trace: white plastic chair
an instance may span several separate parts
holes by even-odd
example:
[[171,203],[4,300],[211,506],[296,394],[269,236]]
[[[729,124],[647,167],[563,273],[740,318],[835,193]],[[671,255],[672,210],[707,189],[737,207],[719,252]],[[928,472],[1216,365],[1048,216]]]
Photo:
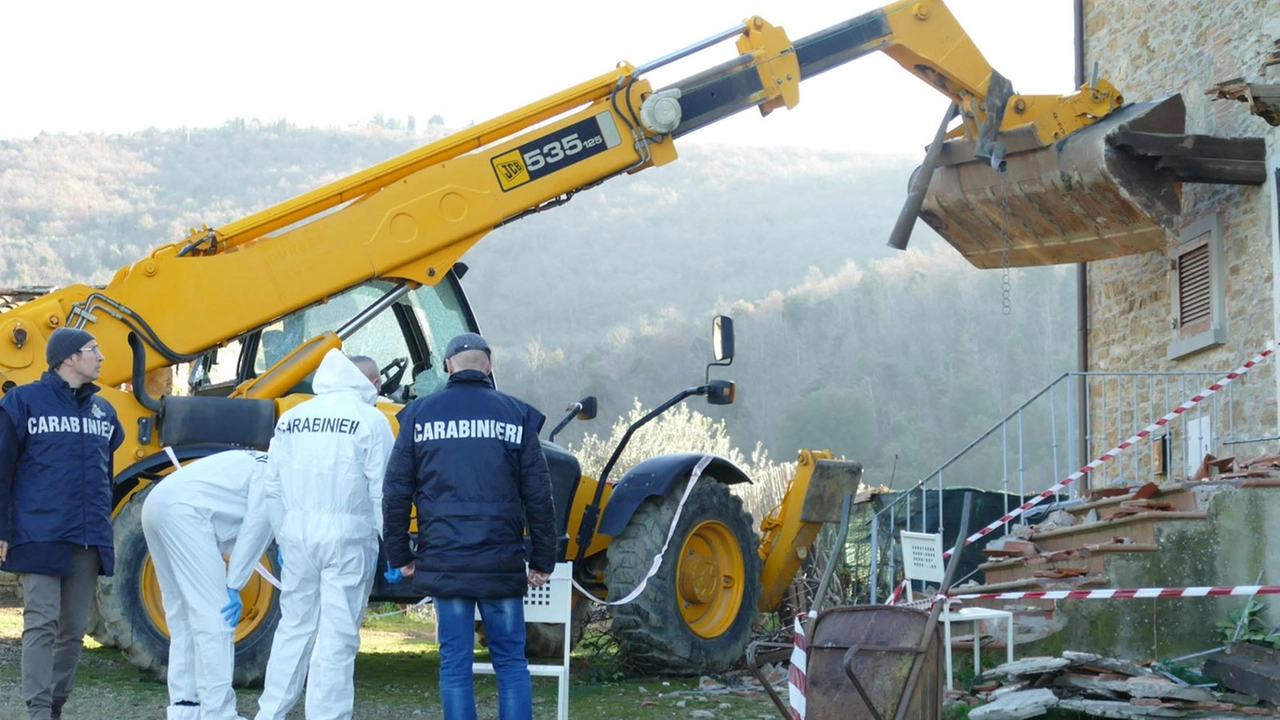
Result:
[[[540,588],[529,588],[523,600],[525,623],[561,624],[564,628],[562,664],[529,664],[530,675],[545,677],[557,677],[558,683],[557,720],[568,720],[568,702],[573,588],[572,583],[572,563],[565,562],[556,564],[549,581]],[[492,663],[473,663],[473,673],[484,674],[495,674]],[[482,620],[477,608],[476,621]]]
[[[908,603],[915,602],[912,592],[912,580],[919,580],[940,585],[945,577],[945,566],[941,535],[921,533],[900,531]],[[980,673],[980,621],[988,619],[1004,620],[1007,625],[1007,639],[1006,646],[1007,662],[1013,662],[1014,650],[1013,613],[1005,610],[977,607],[962,608],[954,612],[946,605],[938,618],[944,625],[944,642],[946,649],[947,690],[954,688],[952,665],[951,624],[955,622],[973,622],[974,675]]]

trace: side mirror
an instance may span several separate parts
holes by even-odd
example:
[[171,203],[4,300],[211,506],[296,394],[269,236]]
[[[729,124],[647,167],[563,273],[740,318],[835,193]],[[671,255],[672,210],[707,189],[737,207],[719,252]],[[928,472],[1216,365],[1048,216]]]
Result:
[[[706,369],[707,373],[706,378],[708,385],[704,386],[704,390],[710,386],[710,367],[731,365],[734,357],[734,336],[732,319],[728,316],[718,315],[713,320],[713,331],[712,338],[714,361],[708,364]],[[728,402],[732,402],[731,398]]]
[[595,418],[597,414],[597,398],[593,396],[586,396],[566,408],[566,414],[551,431],[548,436],[548,442],[553,442],[556,435],[575,418],[582,420],[590,420]]
[[706,396],[709,404],[716,405],[728,405],[734,402],[736,395],[736,386],[734,382],[723,380],[716,380],[708,383]]
[[579,409],[575,417],[580,420],[593,420],[597,415],[597,398],[594,396],[586,396],[577,403]]
[[721,315],[713,318],[713,352],[716,362],[732,361],[734,354],[734,340],[733,323],[731,317]]

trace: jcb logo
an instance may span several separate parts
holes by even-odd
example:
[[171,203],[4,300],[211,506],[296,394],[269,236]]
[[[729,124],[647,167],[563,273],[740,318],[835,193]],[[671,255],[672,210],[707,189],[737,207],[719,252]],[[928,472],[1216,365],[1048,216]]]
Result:
[[528,169],[518,148],[491,159],[491,162],[502,189],[506,191],[530,181]]
[[519,161],[514,162],[508,162],[502,163],[498,169],[506,181],[510,181],[516,178],[520,173],[524,172],[525,168]]

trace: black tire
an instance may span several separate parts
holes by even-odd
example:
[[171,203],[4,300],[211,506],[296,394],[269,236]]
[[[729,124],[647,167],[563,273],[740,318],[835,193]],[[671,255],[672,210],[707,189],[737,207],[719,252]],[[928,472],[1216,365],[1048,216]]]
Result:
[[[135,494],[117,516],[113,527],[116,555],[114,576],[100,578],[98,604],[103,625],[130,662],[149,678],[161,682],[166,679],[169,645],[168,630],[156,622],[157,603],[158,591],[140,520],[143,501],[149,492],[149,488]],[[251,588],[265,588],[259,603],[265,609],[261,619],[245,617],[237,631],[233,686],[238,687],[262,687],[272,639],[280,617],[278,592],[255,577],[246,588],[246,592],[254,592]],[[269,549],[264,560],[271,558],[268,567],[278,576],[274,550]],[[251,602],[245,601],[246,616],[250,615]]]
[[91,637],[102,646],[110,648],[116,647],[115,639],[107,628],[100,609],[97,592],[91,603],[89,613],[89,622],[86,629],[86,634]]
[[[625,663],[642,672],[663,675],[687,675],[721,671],[740,661],[750,640],[761,589],[761,563],[757,550],[759,541],[741,499],[713,479],[704,477],[691,492],[660,568],[634,602],[612,607],[612,632],[618,637]],[[683,483],[662,498],[649,498],[637,509],[624,531],[613,540],[607,551],[606,581],[610,602],[623,598],[639,585],[665,541],[683,488]]]

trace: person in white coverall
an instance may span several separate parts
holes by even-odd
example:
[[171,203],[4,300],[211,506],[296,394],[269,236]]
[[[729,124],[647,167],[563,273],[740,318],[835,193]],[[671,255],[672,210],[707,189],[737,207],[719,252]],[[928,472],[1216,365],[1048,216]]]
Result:
[[219,609],[226,601],[227,571],[223,556],[231,551],[250,503],[261,504],[267,467],[267,454],[246,449],[217,453],[184,466],[160,482],[148,493],[142,508],[142,527],[160,586],[170,638],[168,685],[170,704],[167,710],[167,720],[244,720],[237,714],[235,693],[232,688],[234,664],[234,628],[225,621]]
[[[297,700],[306,680],[305,716],[309,720],[350,719],[354,698],[353,669],[359,645],[359,630],[373,581],[382,522],[382,481],[394,438],[388,418],[375,408],[377,367],[367,358],[348,358],[337,350],[329,350],[318,367],[313,384],[316,396],[284,413],[277,422],[269,450],[264,503],[250,509],[228,566],[228,591],[241,589],[273,532],[283,555],[281,617],[273,641],[256,720],[283,720]],[[356,363],[373,369],[367,376]]]

